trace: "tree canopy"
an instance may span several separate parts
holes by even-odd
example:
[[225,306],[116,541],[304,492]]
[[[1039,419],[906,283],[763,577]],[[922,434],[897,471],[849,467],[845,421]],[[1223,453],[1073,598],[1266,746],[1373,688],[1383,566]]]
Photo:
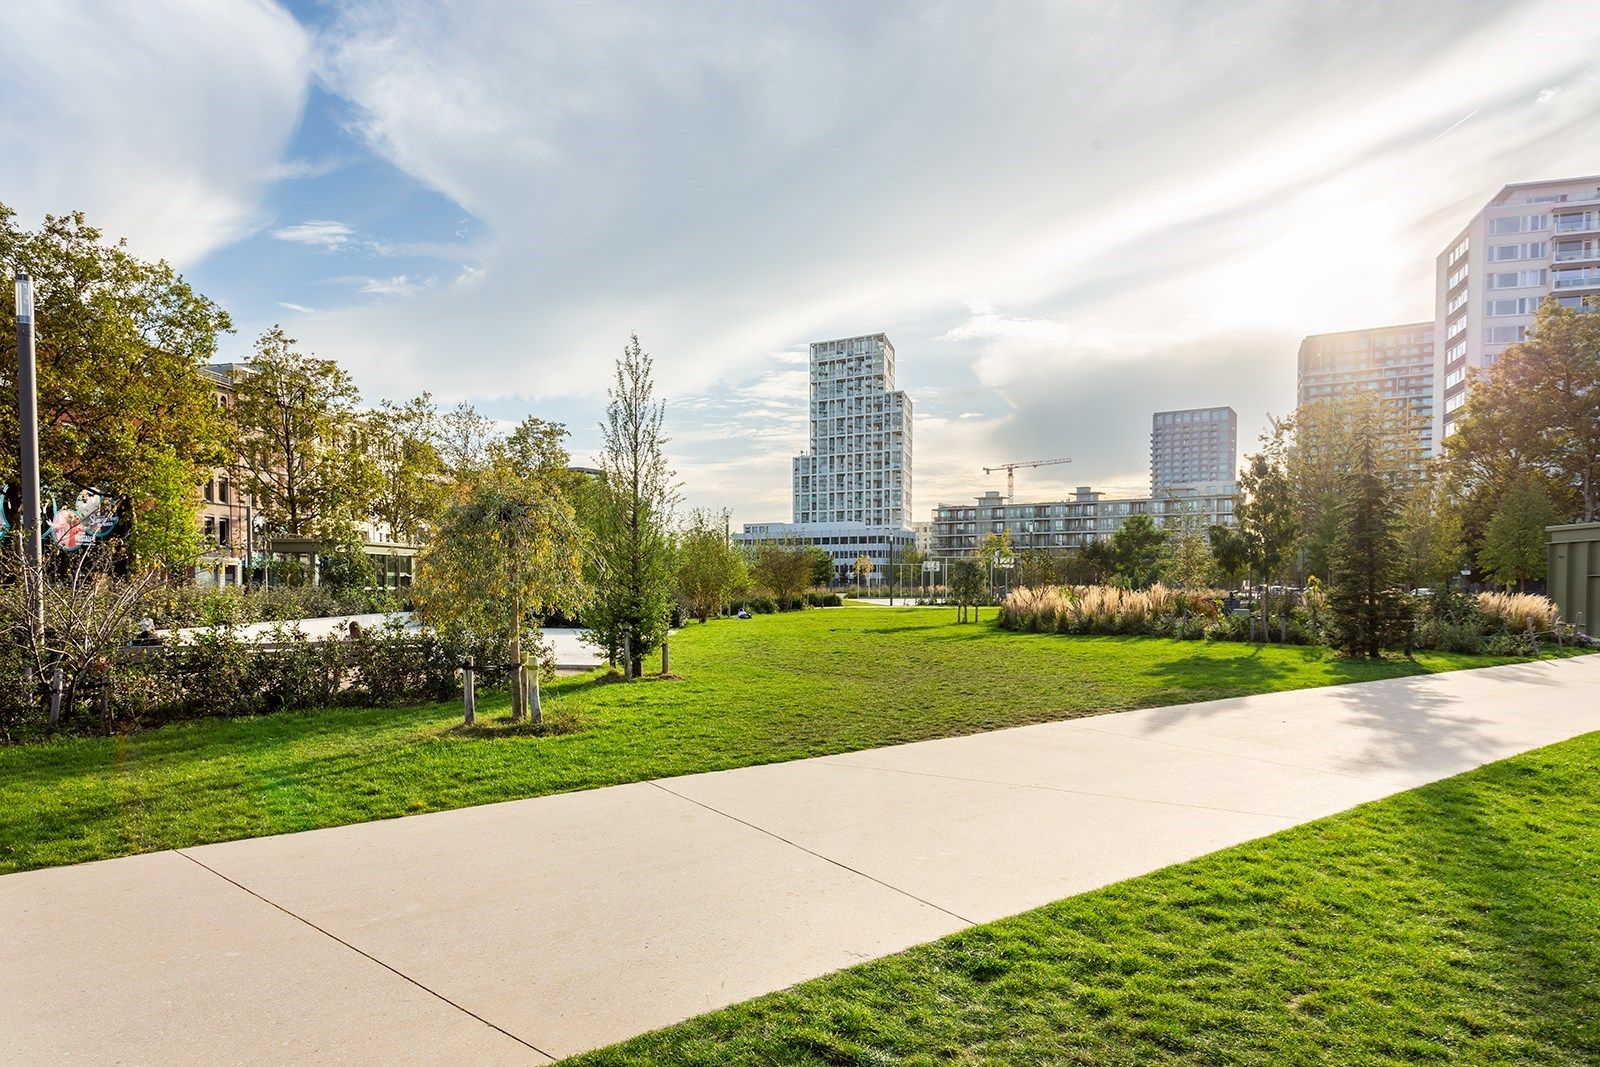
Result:
[[[195,515],[204,470],[223,461],[228,429],[215,398],[215,384],[203,372],[232,323],[225,309],[198,293],[166,262],[140,260],[122,241],[110,242],[79,213],[47,217],[37,232],[18,228],[13,210],[0,203],[0,260],[31,276],[34,284],[41,478],[45,486],[66,490],[93,488],[131,503],[137,524],[141,509],[158,504],[148,487],[176,479],[189,487]],[[18,440],[16,322],[12,300],[0,301],[0,440]],[[165,495],[158,505],[167,508],[174,497]]]

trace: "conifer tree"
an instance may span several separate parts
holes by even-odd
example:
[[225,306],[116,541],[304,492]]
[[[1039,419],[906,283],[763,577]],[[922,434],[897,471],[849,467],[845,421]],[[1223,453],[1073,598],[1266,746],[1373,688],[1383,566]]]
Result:
[[1337,529],[1330,560],[1333,583],[1328,602],[1336,645],[1348,655],[1379,658],[1383,648],[1401,643],[1410,620],[1409,604],[1395,585],[1398,547],[1392,525],[1393,490],[1385,473],[1377,435],[1367,434],[1359,438],[1349,467],[1341,479],[1341,491],[1337,514]]

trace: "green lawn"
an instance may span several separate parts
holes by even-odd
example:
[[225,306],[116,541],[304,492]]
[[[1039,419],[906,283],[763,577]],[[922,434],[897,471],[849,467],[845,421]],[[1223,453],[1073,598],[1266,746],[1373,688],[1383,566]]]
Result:
[[859,1065],[1003,1064],[1440,1063],[1559,1065],[1600,1063],[1600,739],[1597,732],[1429,786],[823,978],[570,1061],[574,1067],[672,1064]]
[[[117,738],[78,738],[0,750],[0,873],[214,841],[300,830],[680,774],[784,760],[1114,710],[1505,662],[1489,658],[1423,654],[1415,661],[1351,662],[1319,649],[1128,638],[1074,638],[1001,632],[990,622],[955,626],[952,610],[849,607],[690,626],[673,641],[673,669],[686,680],[605,685],[592,676],[561,680],[547,690],[547,712],[580,726],[570,735],[534,737],[498,730],[462,733],[455,704],[197,721]],[[503,714],[502,699],[486,702],[480,720]]]

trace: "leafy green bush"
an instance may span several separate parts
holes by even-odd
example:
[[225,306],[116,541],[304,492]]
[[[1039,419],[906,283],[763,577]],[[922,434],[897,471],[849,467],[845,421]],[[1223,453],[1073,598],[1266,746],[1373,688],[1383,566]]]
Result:
[[239,587],[203,588],[192,586],[174,586],[163,589],[150,603],[149,614],[160,628],[243,625],[259,622],[286,621],[344,615],[383,613],[405,610],[408,605],[393,591],[371,588],[349,588],[338,590],[328,586],[285,586],[245,589]]

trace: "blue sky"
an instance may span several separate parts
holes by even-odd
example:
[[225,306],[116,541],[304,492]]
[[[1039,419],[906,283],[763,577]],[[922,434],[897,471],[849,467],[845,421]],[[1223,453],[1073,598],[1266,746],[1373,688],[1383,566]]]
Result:
[[1292,404],[1295,349],[1302,334],[1432,318],[1432,259],[1468,215],[1508,181],[1600,173],[1600,23],[1590,2],[1408,4],[1249,2],[755,4],[373,3],[277,5],[260,0],[152,0],[120,5],[68,1],[0,7],[0,198],[28,220],[77,208],[145,255],[167,257],[236,317],[224,354],[238,359],[272,322],[350,368],[369,398],[468,399],[502,420],[533,413],[568,423],[580,459],[594,449],[611,359],[633,329],[654,353],[688,504],[732,507],[736,523],[788,517],[788,457],[804,446],[805,342],[885,330],[917,407],[915,516],[996,485],[979,468],[1004,460],[1073,455],[1073,465],[1019,474],[1019,494],[1039,497],[1078,483],[1137,493],[1145,483],[1150,412],[1164,407],[1234,405],[1244,443]]

